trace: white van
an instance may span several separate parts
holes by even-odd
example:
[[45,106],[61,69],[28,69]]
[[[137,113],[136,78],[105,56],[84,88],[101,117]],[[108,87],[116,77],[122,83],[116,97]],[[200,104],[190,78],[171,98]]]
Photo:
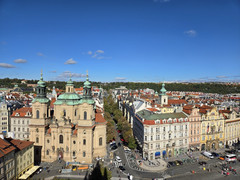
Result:
[[226,158],[225,158],[227,162],[234,161],[238,160],[237,159],[236,155],[234,154],[230,154],[226,155]]
[[212,154],[212,153],[206,151],[202,153],[204,154],[203,155],[211,159],[215,158],[214,157]]

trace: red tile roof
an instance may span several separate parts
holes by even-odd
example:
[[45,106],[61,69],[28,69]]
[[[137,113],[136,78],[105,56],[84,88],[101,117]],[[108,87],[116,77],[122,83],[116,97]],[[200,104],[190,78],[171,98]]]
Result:
[[96,113],[95,116],[95,121],[98,123],[106,123],[106,121],[102,115],[101,113]]
[[8,154],[9,153],[15,150],[16,148],[8,142],[5,140],[0,138],[0,157],[1,157]]
[[29,141],[18,140],[16,139],[12,139],[10,142],[18,148],[18,149],[23,150],[23,149],[32,145],[33,145],[33,142]]
[[[32,108],[30,107],[23,107],[19,109],[18,109],[12,112],[14,113],[10,116],[13,117],[32,117],[30,116],[24,116],[27,115],[27,112],[31,112],[29,113],[32,114]],[[18,116],[16,115],[19,114]]]

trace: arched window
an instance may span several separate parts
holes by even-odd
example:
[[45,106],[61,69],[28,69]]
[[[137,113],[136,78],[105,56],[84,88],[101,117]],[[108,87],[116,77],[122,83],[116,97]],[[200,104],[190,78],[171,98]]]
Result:
[[46,153],[46,155],[49,155],[49,150],[47,150]]
[[39,139],[40,138],[36,137],[36,143],[39,143]]
[[77,116],[77,109],[75,109],[75,116]]
[[83,152],[83,157],[85,157],[86,156],[86,152],[84,150]]
[[87,120],[87,113],[88,112],[84,111],[84,120]]
[[64,108],[63,113],[64,118],[66,115],[66,110]]
[[39,119],[39,110],[37,110],[36,113],[36,118]]
[[99,146],[102,146],[102,137],[100,137],[99,140]]
[[74,152],[73,150],[73,156],[77,155],[76,154],[75,150]]
[[59,138],[59,143],[62,144],[63,144],[63,135],[60,135]]
[[86,139],[83,139],[83,145],[86,145]]

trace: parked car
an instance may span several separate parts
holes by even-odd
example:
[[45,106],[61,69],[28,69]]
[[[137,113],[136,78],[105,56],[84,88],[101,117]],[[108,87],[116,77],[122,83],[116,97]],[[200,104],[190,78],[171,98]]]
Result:
[[119,169],[123,171],[126,169],[122,166],[119,166]]
[[206,165],[208,163],[204,161],[199,161],[199,164],[202,165]]
[[219,154],[215,152],[211,152],[211,154],[215,157],[219,157]]
[[206,151],[205,150],[202,154],[207,157],[211,159],[215,158],[214,157],[212,154],[212,153]]
[[168,161],[167,167],[175,166],[176,165],[174,161],[170,161],[169,163]]
[[176,163],[177,161],[179,165],[183,165],[183,162],[179,160],[176,160]]
[[116,160],[117,162],[121,162],[122,161],[120,157],[118,156],[116,156]]
[[114,150],[118,148],[117,145],[113,145],[112,147],[111,145],[111,150]]
[[219,156],[219,158],[217,159],[224,160],[225,160],[225,156]]

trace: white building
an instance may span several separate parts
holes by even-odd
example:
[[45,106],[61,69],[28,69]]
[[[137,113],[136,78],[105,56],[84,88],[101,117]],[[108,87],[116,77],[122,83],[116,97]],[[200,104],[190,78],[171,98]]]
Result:
[[22,107],[22,108],[15,110],[11,116],[11,131],[14,132],[15,138],[16,139],[25,140],[29,140],[30,131],[29,130],[29,122],[31,118],[32,114],[32,108],[28,107]]
[[184,112],[178,113],[171,113],[157,114],[147,110],[143,110],[136,113],[134,118],[133,127],[133,132],[135,137],[138,141],[139,144],[142,149],[142,154],[143,158],[150,159],[150,160],[163,157],[171,157],[179,155],[184,153],[188,150],[189,146],[189,121],[187,116]]
[[9,124],[8,121],[9,123],[8,119],[9,121],[8,114],[7,104],[4,97],[5,96],[0,96],[0,133],[7,133],[9,130],[9,126],[8,126]]

